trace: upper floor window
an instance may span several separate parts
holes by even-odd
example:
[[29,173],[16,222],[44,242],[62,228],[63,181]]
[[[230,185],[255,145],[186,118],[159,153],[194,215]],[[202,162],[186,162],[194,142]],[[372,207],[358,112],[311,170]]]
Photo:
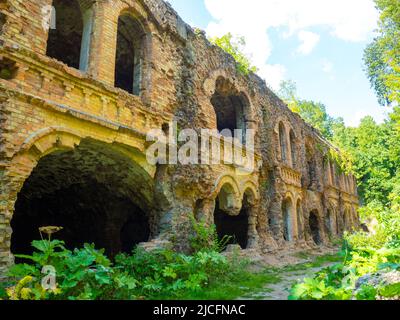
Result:
[[314,190],[317,188],[318,182],[318,177],[317,166],[315,157],[315,153],[311,147],[312,146],[306,145],[306,158],[307,164],[308,184],[308,189]]
[[71,67],[85,71],[88,65],[91,29],[92,27],[92,14],[91,8],[81,7],[79,0],[53,0],[53,8],[51,26],[49,30],[47,45],[47,55],[64,63]]
[[287,143],[286,130],[284,124],[281,122],[279,125],[279,141],[280,145],[281,157],[282,161],[286,162],[287,160]]
[[292,167],[295,167],[296,165],[297,157],[296,150],[296,138],[293,130],[291,128],[290,133],[290,147],[291,153]]
[[117,42],[115,68],[115,86],[135,95],[140,95],[142,88],[141,84],[142,82],[142,75],[145,37],[146,35],[144,30],[138,21],[128,14],[122,14],[118,20],[118,25]]
[[223,78],[218,78],[216,84],[216,89],[214,94],[211,99],[211,102],[214,108],[216,114],[217,126],[218,131],[224,135],[224,130],[229,130],[231,138],[237,129],[242,130],[242,137],[237,138],[242,138],[242,142],[245,142],[246,134],[246,119],[246,115],[249,111],[249,102],[246,96],[242,93],[236,91],[236,90],[230,82]]

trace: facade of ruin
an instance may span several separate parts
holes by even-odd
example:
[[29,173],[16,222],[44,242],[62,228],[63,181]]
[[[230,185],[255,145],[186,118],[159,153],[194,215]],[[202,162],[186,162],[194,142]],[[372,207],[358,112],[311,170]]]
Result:
[[[316,130],[308,125],[276,96],[256,74],[240,74],[233,58],[209,42],[203,33],[188,26],[166,2],[156,0],[1,0],[0,5],[1,40],[0,47],[0,266],[2,270],[13,263],[15,253],[29,253],[31,240],[40,239],[38,228],[42,226],[63,226],[63,230],[56,235],[71,247],[93,242],[112,256],[121,251],[129,252],[136,244],[161,245],[168,244],[179,250],[186,250],[191,232],[191,216],[210,224],[215,223],[220,237],[228,235],[244,249],[253,249],[264,253],[299,247],[312,247],[326,244],[359,225],[357,188],[354,176],[343,174],[328,155],[331,147]],[[256,169],[252,172],[244,170],[240,163],[224,163],[215,165],[151,164],[146,160],[146,151],[149,145],[145,138],[150,129],[161,129],[166,133],[174,121],[182,128],[255,130],[254,164]]]

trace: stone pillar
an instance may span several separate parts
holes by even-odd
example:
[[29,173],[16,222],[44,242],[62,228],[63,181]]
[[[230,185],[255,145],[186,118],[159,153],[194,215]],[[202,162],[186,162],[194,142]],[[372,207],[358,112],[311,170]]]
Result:
[[250,249],[258,249],[259,247],[259,239],[260,239],[258,234],[257,227],[258,215],[260,211],[260,207],[259,204],[251,206],[248,210],[249,217],[248,236],[248,244],[247,248]]
[[269,217],[268,217],[271,221],[271,225],[269,225],[269,229],[272,233],[273,238],[278,241],[282,240],[283,238],[283,234],[282,221],[283,223],[282,214],[282,197],[278,194],[273,200],[270,207],[269,212]]
[[216,202],[214,199],[203,199],[205,200],[201,200],[201,201],[196,209],[196,217],[197,221],[203,221],[209,226],[213,225],[214,223],[214,214]]

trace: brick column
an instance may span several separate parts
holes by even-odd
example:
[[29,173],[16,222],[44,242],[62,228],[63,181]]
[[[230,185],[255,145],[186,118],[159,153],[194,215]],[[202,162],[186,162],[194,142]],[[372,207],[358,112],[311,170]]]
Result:
[[114,85],[115,63],[116,46],[117,38],[118,16],[121,9],[110,1],[105,2],[96,2],[93,6],[92,36],[90,46],[90,50],[88,72],[93,78],[112,86]]

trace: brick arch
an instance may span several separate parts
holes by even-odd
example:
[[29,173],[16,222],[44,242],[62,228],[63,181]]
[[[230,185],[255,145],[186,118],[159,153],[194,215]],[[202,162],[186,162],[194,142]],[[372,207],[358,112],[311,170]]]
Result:
[[9,166],[6,168],[5,181],[7,181],[8,201],[6,212],[6,216],[11,219],[14,209],[14,205],[17,199],[18,192],[21,190],[24,183],[38,163],[41,158],[51,153],[59,151],[73,150],[75,146],[81,142],[81,137],[77,133],[67,129],[57,127],[59,128],[46,128],[39,131],[27,138],[23,143],[17,153],[13,156]]
[[[136,2],[128,7],[122,7],[118,13],[117,22],[116,34],[117,41],[115,65],[115,83],[114,85],[127,91],[132,94],[146,98],[146,94],[150,91],[151,85],[150,79],[151,71],[151,57],[153,42],[151,29],[146,11]],[[129,41],[125,38],[129,37]]]
[[[29,136],[21,145],[17,152],[15,153],[11,162],[11,168],[19,165],[23,166],[33,161],[33,168],[36,164],[34,163],[37,162],[43,157],[53,152],[58,151],[72,150],[81,143],[81,141],[91,135],[64,127],[55,126],[42,129]],[[136,152],[132,152],[119,144],[111,145],[112,140],[108,141],[98,140],[106,144],[115,151],[124,155],[129,158],[143,168],[149,175],[154,176],[155,172],[154,166],[150,166],[147,162],[145,155],[140,151]]]
[[257,186],[251,181],[247,181],[243,186],[243,187],[241,190],[241,192],[242,198],[247,197],[247,201],[249,201],[250,205],[257,205],[260,200],[260,195]]
[[143,103],[147,104],[151,103],[152,80],[153,44],[153,33],[157,30],[156,19],[152,19],[153,17],[147,7],[144,6],[141,1],[108,1],[101,3],[102,10],[107,11],[106,28],[99,29],[99,36],[93,36],[94,40],[91,46],[90,72],[93,76],[111,86],[114,86],[115,80],[115,67],[117,48],[118,22],[120,17],[123,15],[129,16],[137,22],[144,31],[145,37],[143,44],[144,51],[143,56],[143,63],[140,96]]
[[217,84],[218,80],[224,80],[231,88],[232,95],[238,96],[241,100],[244,106],[244,117],[248,128],[255,129],[255,109],[252,103],[250,96],[251,96],[248,88],[243,86],[235,80],[232,76],[230,71],[225,69],[217,69],[210,72],[208,76],[203,83],[203,92],[206,96],[206,100],[210,102],[207,105],[207,109],[211,110],[215,112],[214,106],[212,105],[211,100],[213,96],[217,89]]
[[[277,118],[275,128],[274,126],[274,131],[277,138],[279,148],[278,149],[278,153],[280,160],[285,161],[293,167],[294,167],[298,161],[295,151],[296,151],[295,147],[298,143],[298,136],[296,132],[286,117],[281,116]],[[282,158],[285,153],[285,159]],[[284,137],[281,137],[283,133]],[[284,145],[284,150],[282,149]]]
[[212,193],[212,199],[219,199],[221,208],[222,209],[230,214],[235,215],[239,214],[241,209],[242,205],[241,191],[238,183],[234,177],[229,175],[224,175],[219,178],[216,183],[214,189]]
[[[29,206],[25,204],[32,200],[24,200],[27,195],[33,199],[49,198],[54,208],[53,212],[58,212],[57,201],[52,201],[60,196],[60,190],[64,190],[61,196],[71,197],[78,195],[88,209],[91,197],[100,197],[94,190],[99,190],[103,195],[100,199],[109,199],[110,211],[115,210],[119,214],[113,218],[117,226],[109,232],[113,237],[106,236],[98,241],[103,241],[109,254],[113,255],[122,250],[131,250],[118,240],[120,230],[124,230],[125,234],[120,236],[129,241],[135,241],[130,230],[134,230],[135,223],[144,223],[143,236],[138,242],[149,240],[150,232],[154,235],[158,227],[155,215],[156,209],[154,194],[154,180],[151,172],[141,163],[134,160],[139,158],[122,147],[90,138],[82,137],[80,133],[62,128],[46,128],[29,137],[14,156],[6,172],[6,191],[8,195],[6,213],[6,219],[9,225],[15,227],[18,232],[15,239],[11,242],[12,232],[11,227],[7,235],[8,243],[19,248],[21,243],[27,243],[21,236],[26,231],[21,231],[23,215]],[[72,228],[78,228],[76,224],[68,224],[65,216],[73,206],[69,210],[65,205],[62,220]],[[114,163],[115,173],[95,168],[106,168]],[[107,211],[94,206],[92,215]],[[37,208],[42,205],[39,200],[33,200]],[[78,192],[76,187],[83,185],[82,192]],[[32,214],[37,214],[40,209],[33,209]],[[97,235],[103,234],[99,228]],[[70,199],[66,204],[74,202]],[[94,187],[88,189],[89,184]],[[33,231],[32,227],[27,234]],[[24,197],[19,197],[22,192]],[[102,219],[107,219],[105,214]],[[13,218],[17,212],[17,218]],[[113,240],[106,239],[117,238]]]

